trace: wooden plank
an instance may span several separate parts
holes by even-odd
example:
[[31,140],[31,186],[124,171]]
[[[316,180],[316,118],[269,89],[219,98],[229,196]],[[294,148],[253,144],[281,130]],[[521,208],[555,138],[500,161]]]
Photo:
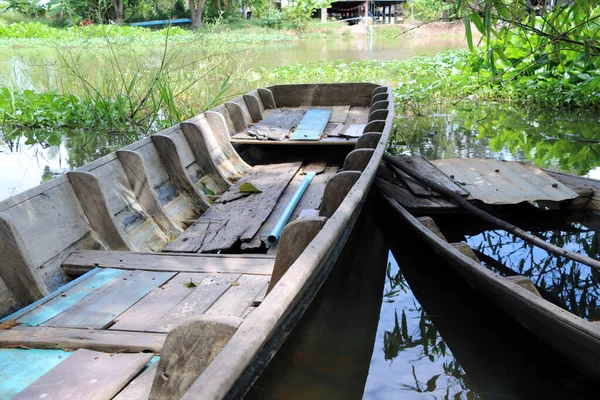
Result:
[[[306,110],[285,108],[283,109],[276,109],[267,117],[246,131],[241,135],[248,135],[256,138],[260,140],[283,140],[290,132],[294,127],[298,125],[306,113]],[[234,136],[239,138],[239,135]]]
[[419,156],[396,156],[395,158],[397,159],[409,168],[413,169],[420,174],[426,176],[441,185],[464,196],[469,196],[469,191],[463,187],[455,183],[453,179],[452,179],[441,170],[430,162]]
[[304,219],[292,222],[285,227],[282,233],[272,277],[269,283],[267,291],[267,295],[279,281],[304,250],[319,232],[327,220],[324,216],[310,219]]
[[377,86],[367,83],[334,83],[332,84],[302,84],[278,85],[269,87],[273,94],[278,107],[321,106],[341,106],[345,105],[356,106],[366,106],[370,103],[373,89]]
[[243,275],[235,282],[233,282],[229,289],[206,311],[205,315],[232,316],[241,317],[246,309],[251,305],[258,294],[267,289],[270,277],[254,275]]
[[383,120],[387,119],[387,118],[389,114],[389,110],[385,109],[382,109],[371,112],[368,117],[368,122]]
[[112,269],[99,270],[95,273],[59,295],[54,297],[35,309],[19,318],[17,322],[30,326],[38,326],[55,317],[65,311],[75,306],[79,301],[92,293],[102,287],[117,279],[124,274],[124,271]]
[[[230,288],[232,283],[239,279],[240,275],[236,274],[214,274],[199,282],[194,283],[198,285],[193,292],[161,318],[155,330],[159,332],[168,332],[178,324],[185,320],[199,316],[203,314]],[[269,280],[265,275],[260,277]]]
[[[389,106],[389,101],[378,101],[374,103],[373,103],[370,108],[370,115],[374,113],[375,111],[384,110],[388,110]],[[375,118],[378,119],[386,119],[384,118]]]
[[331,110],[311,109],[307,111],[299,125],[290,137],[290,140],[319,140],[323,133],[327,124],[332,111]]
[[68,177],[79,200],[81,206],[92,228],[109,247],[115,250],[131,250],[130,246],[117,227],[112,213],[110,212],[106,196],[96,176],[88,172],[79,171],[67,172]]
[[[300,162],[279,164],[255,166],[248,174],[229,189],[230,194],[237,194],[241,184],[249,182],[261,191],[261,193],[253,193],[241,198],[223,195],[208,211],[174,241],[165,247],[164,251],[189,252],[213,252],[229,249],[239,241],[250,241],[254,236],[271,213],[281,195],[290,181],[297,172],[301,164]],[[232,201],[223,202],[229,197]]]
[[273,256],[246,254],[248,255],[205,255],[184,253],[180,254],[174,253],[146,253],[111,251],[90,250],[72,253],[63,263],[63,267],[68,273],[85,271],[96,267],[121,269],[171,272],[238,273],[267,275],[271,273],[274,261]]
[[275,100],[273,94],[269,89],[263,88],[258,88],[257,91],[261,99],[265,109],[273,109],[273,110],[277,108]]
[[402,171],[394,166],[391,166],[391,170],[392,169],[396,178],[401,182],[403,186],[409,189],[415,196],[420,197],[428,197],[441,196],[435,192],[424,186]]
[[181,398],[190,385],[197,379],[227,343],[239,326],[242,320],[234,317],[212,316],[202,316],[193,319],[189,319],[176,326],[168,335],[165,345],[163,357],[159,360],[157,370],[149,398],[154,400],[163,399],[177,399]]
[[426,227],[442,240],[447,241],[447,240],[435,222],[431,217],[426,216],[424,217],[417,218],[417,219],[420,223]]
[[428,211],[455,211],[460,209],[457,205],[441,197],[430,197],[426,198],[414,196],[409,190],[397,183],[391,183],[388,181],[376,176],[375,181],[376,186],[384,193],[391,198],[395,200],[404,207],[413,211],[419,211],[423,212]]
[[31,348],[54,349],[77,349],[81,348],[106,352],[145,352],[150,351],[160,354],[166,335],[162,333],[127,332],[104,330],[92,330],[73,328],[35,327],[26,327],[20,326],[9,330],[0,330],[0,347],[23,346]]
[[389,96],[388,93],[381,93],[373,95],[370,106],[371,106],[377,102],[381,101],[388,100]]
[[375,149],[379,143],[379,142],[381,138],[381,133],[363,133],[358,139],[355,147],[356,149],[363,148],[368,148]]
[[96,329],[103,329],[112,323],[112,321],[156,287],[161,285],[176,274],[168,272],[131,271],[88,296],[78,302],[76,306],[47,322],[48,325],[60,327],[82,327]]
[[230,163],[242,174],[246,173],[250,168],[234,149],[230,141],[230,137],[231,135],[224,116],[220,113],[212,111],[206,111],[204,114],[210,128],[210,132],[206,132],[207,135],[212,134],[216,140],[222,152]]
[[159,320],[193,292],[197,287],[190,284],[197,285],[210,275],[199,273],[179,273],[172,279],[163,285],[154,289],[147,295],[118,317],[115,323],[110,329],[118,330],[137,331],[155,331]]
[[246,128],[246,122],[244,118],[243,112],[240,105],[238,103],[230,102],[225,103],[225,107],[228,113],[232,123],[234,131],[233,133],[238,133],[243,132]]
[[20,305],[26,305],[39,299],[44,296],[48,292],[44,284],[33,274],[33,266],[22,238],[16,230],[9,216],[5,213],[0,213],[0,248],[2,251],[2,266],[0,269],[0,277],[7,287],[11,294]]
[[333,106],[332,109],[332,113],[329,119],[329,123],[343,123],[345,124],[350,108],[349,104],[344,106]]
[[527,290],[533,294],[537,296],[541,297],[541,295],[538,290],[534,283],[531,280],[531,279],[525,276],[521,275],[513,275],[515,276],[510,276],[504,277],[508,280],[514,283]]
[[154,355],[145,353],[137,354],[109,354],[82,349],[75,352],[63,362],[58,365],[19,393],[14,399],[37,399],[41,398],[50,400],[75,399],[95,400],[112,399],[147,363]]
[[360,107],[354,106],[349,109],[346,121],[346,125],[357,124],[363,124],[368,122],[368,118],[369,110],[367,107]]
[[[63,362],[67,360],[71,353],[62,350],[16,349],[0,349],[0,399],[10,399],[26,388],[53,368]],[[0,330],[0,335],[4,332]]]
[[347,126],[346,130],[340,133],[339,136],[354,138],[360,137],[362,134],[366,126],[366,124],[352,124]]
[[126,386],[113,400],[148,400],[153,382],[157,371],[158,362],[153,362],[152,365],[147,368]]
[[383,132],[386,126],[386,121],[384,120],[375,120],[377,121],[372,121],[368,122],[363,131],[364,133],[371,132],[378,133]]
[[251,94],[244,94],[243,97],[252,120],[252,122],[257,123],[263,119],[263,111],[264,109],[259,99],[255,96]]

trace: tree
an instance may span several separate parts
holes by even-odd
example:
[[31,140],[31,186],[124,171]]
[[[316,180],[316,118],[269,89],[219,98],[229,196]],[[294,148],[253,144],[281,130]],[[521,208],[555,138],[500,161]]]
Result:
[[192,21],[191,25],[193,29],[197,29],[201,27],[202,23],[202,14],[207,0],[189,0],[189,5],[191,16]]
[[112,10],[111,10],[113,15],[112,15],[115,21],[120,24],[124,21],[124,7],[123,0],[111,0]]

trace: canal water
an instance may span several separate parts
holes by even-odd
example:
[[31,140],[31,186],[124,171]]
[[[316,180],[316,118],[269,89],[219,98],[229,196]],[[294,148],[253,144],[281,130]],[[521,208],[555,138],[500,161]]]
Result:
[[[356,228],[364,234],[355,242],[361,252],[353,259],[335,269],[303,319],[250,392],[249,399],[350,399],[354,398],[377,399],[408,398],[423,399],[544,399],[585,398],[598,393],[599,386],[574,369],[557,353],[543,344],[455,276],[446,263],[427,248],[403,233],[402,227],[380,212],[383,208],[370,199],[370,217]],[[533,162],[538,165],[599,177],[600,155],[600,138],[597,133],[600,117],[575,110],[558,110],[551,113],[500,103],[463,103],[424,117],[398,115],[395,122],[392,149],[397,152],[419,154],[431,159],[447,157],[486,157]],[[443,37],[384,39],[357,38],[301,41],[260,45],[245,54],[251,66],[265,68],[305,61],[408,58],[418,55],[431,55],[447,49],[465,47],[462,38]],[[74,133],[63,136],[59,145],[14,143],[0,143],[0,200],[109,153],[128,143],[122,138],[96,136],[91,138]],[[493,270],[495,261],[516,265],[523,274],[538,280],[542,272],[551,271],[545,283],[562,307],[589,319],[596,318],[596,277],[580,266],[546,265],[543,256],[493,230],[456,232],[457,241],[463,239],[489,258],[484,264]],[[40,55],[26,49],[15,49],[0,54],[0,76],[34,90],[44,80],[55,56],[50,48],[42,56],[48,63],[35,63],[30,60]],[[559,229],[538,230],[561,244],[568,238],[569,248],[597,253],[597,247],[589,248],[596,240],[595,232],[581,226],[579,221],[569,221]],[[586,287],[573,284],[575,276],[582,277]]]

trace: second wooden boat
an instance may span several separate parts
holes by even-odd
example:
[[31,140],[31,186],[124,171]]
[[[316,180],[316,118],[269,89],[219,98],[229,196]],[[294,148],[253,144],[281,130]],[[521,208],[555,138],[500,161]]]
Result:
[[385,86],[362,84],[282,85],[252,91],[200,115],[0,203],[0,314],[19,309],[0,321],[0,398],[93,398],[99,399],[178,398],[199,399],[238,398],[244,394],[305,310],[340,255],[360,213],[386,146],[393,119],[392,92]]

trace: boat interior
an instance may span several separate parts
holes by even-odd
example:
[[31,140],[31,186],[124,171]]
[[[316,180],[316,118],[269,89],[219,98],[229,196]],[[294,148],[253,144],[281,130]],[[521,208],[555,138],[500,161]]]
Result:
[[[156,373],[163,347],[176,354],[190,335],[218,353],[242,322],[264,302],[266,296],[335,213],[353,214],[342,205],[359,180],[370,183],[375,177],[363,175],[375,152],[383,153],[394,112],[391,89],[371,84],[336,84],[328,85],[283,85],[256,90],[101,158],[67,174],[0,202],[0,246],[4,259],[0,274],[0,315],[6,315],[0,323],[0,398],[76,398],[91,393],[107,399],[153,398],[179,398],[216,355],[203,357],[204,363],[184,382],[162,382]],[[286,207],[309,172],[314,175],[276,243],[267,240]],[[192,335],[184,321],[201,317],[203,333],[212,325],[218,333],[212,336]],[[160,369],[175,373],[180,366],[164,365]],[[182,327],[169,343],[166,334]],[[360,186],[364,198],[369,184]]]

